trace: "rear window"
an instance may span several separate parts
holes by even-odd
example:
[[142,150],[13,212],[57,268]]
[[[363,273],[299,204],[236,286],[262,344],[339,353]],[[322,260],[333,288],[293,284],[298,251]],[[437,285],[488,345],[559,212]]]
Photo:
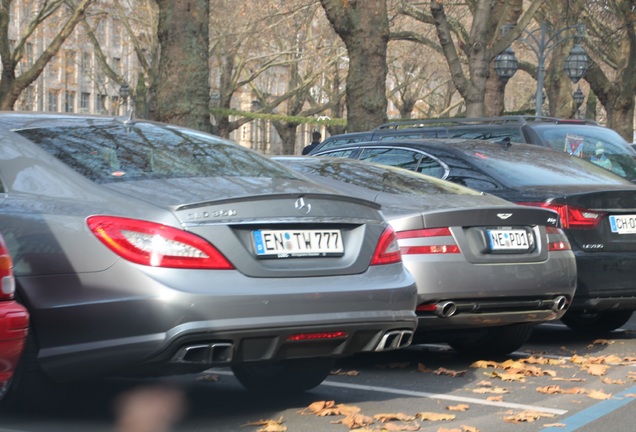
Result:
[[551,148],[579,157],[600,166],[628,179],[636,179],[636,153],[620,135],[612,129],[596,126],[564,124],[565,125],[537,125],[532,128],[544,143]]
[[143,123],[130,126],[116,124],[85,127],[54,127],[25,129],[13,131],[33,142],[80,174],[98,183],[144,179],[156,179],[194,177],[244,177],[299,178],[294,172],[278,165],[254,152],[232,143],[213,136],[186,130]]
[[577,157],[572,157],[564,153],[544,149],[540,147],[518,146],[513,145],[506,150],[494,147],[483,147],[476,149],[463,151],[473,163],[473,164],[502,183],[511,187],[562,185],[632,184],[606,170]]
[[308,175],[318,175],[380,192],[421,196],[422,195],[481,195],[481,193],[456,184],[406,170],[398,169],[372,163],[353,163],[339,159],[327,160],[320,158],[321,162],[302,162],[296,161],[292,162],[298,171]]

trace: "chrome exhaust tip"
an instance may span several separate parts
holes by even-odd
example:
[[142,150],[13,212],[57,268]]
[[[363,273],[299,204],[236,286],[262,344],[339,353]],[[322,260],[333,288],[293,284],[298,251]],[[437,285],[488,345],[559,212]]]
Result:
[[410,330],[398,330],[387,332],[382,338],[374,350],[376,352],[392,350],[404,348],[410,345],[412,341],[414,332]]
[[232,360],[233,348],[233,343],[217,342],[215,343],[194,344],[181,347],[172,359],[172,362],[177,363],[191,363],[208,365],[223,363],[228,363]]
[[451,301],[446,301],[435,304],[435,314],[442,318],[447,318],[453,316],[457,311],[457,307],[455,303]]
[[563,310],[567,307],[568,303],[567,298],[564,296],[557,296],[553,301],[552,311],[559,312]]

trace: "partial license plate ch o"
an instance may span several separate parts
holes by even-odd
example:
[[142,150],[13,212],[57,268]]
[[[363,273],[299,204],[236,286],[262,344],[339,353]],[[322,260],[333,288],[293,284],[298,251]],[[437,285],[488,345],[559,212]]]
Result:
[[533,241],[528,234],[527,230],[523,229],[487,229],[490,245],[490,251],[505,251],[510,252],[515,251],[526,252],[532,249]]
[[611,230],[612,232],[620,234],[636,234],[636,215],[631,215],[610,215],[609,218]]
[[344,252],[344,248],[342,234],[338,228],[331,230],[256,230],[252,232],[256,254],[257,257],[266,258],[322,257],[333,256],[342,256]]

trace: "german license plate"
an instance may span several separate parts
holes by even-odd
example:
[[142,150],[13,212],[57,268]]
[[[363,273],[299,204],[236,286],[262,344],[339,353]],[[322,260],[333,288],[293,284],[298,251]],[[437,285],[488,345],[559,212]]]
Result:
[[300,257],[313,257],[340,256],[344,254],[344,249],[341,231],[337,229],[332,230],[259,230],[253,231],[253,238],[257,257],[281,258]]
[[611,230],[612,232],[620,234],[632,234],[636,233],[636,215],[610,215],[609,218]]
[[528,232],[524,229],[489,229],[487,231],[490,243],[490,247],[491,251],[529,251],[531,247],[531,241],[529,238]]

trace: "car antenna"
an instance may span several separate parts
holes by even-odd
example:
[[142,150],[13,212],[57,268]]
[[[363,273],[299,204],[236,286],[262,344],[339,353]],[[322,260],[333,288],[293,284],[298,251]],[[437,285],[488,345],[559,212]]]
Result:
[[507,148],[511,147],[511,141],[510,137],[505,137],[498,141],[496,141],[500,144],[505,148]]

